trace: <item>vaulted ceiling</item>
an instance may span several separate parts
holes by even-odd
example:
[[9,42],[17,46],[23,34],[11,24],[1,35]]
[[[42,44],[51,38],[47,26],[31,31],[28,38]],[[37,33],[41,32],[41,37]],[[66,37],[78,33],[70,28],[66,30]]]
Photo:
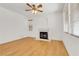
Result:
[[[32,13],[28,11],[27,13],[26,11],[24,10],[29,8],[30,7],[26,6],[26,3],[0,3],[0,7],[3,7],[12,11],[16,12],[25,16],[28,14],[30,14]],[[63,10],[64,4],[65,3],[42,3],[43,7],[43,11],[45,11],[42,13],[48,13],[46,14],[54,12],[59,12]]]

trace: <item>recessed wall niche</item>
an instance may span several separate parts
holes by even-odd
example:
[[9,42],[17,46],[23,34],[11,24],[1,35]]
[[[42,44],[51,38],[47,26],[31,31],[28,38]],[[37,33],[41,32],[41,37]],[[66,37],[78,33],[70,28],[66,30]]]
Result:
[[34,20],[30,19],[28,21],[28,27],[29,31],[32,31],[33,29],[33,21]]

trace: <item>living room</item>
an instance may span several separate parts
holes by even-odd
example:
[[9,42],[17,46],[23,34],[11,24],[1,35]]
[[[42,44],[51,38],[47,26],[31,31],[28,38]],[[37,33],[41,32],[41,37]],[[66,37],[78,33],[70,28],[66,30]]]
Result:
[[[79,55],[78,50],[79,50],[78,45],[79,41],[78,34],[78,22],[76,26],[75,24],[75,27],[72,26],[71,19],[75,20],[76,18],[78,21],[78,9],[79,5],[77,3],[73,4],[72,2],[72,4],[66,3],[36,3],[38,4],[34,3],[0,3],[0,15],[1,13],[0,18],[0,44],[1,50],[0,48],[1,52],[0,55],[3,56],[11,56],[15,55],[16,56],[21,55],[26,56],[30,55],[28,56],[43,56],[41,55],[46,56],[65,56],[63,55],[68,56],[77,56]],[[24,50],[22,49],[23,47],[24,49]],[[27,47],[29,49],[26,49]],[[72,30],[75,29],[77,30]],[[74,35],[71,35],[72,34]],[[26,48],[25,47],[26,45]],[[28,52],[25,52],[26,51]]]

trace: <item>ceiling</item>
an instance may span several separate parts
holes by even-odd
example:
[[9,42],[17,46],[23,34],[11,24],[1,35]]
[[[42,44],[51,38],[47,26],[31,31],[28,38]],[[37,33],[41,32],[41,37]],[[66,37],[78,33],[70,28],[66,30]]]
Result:
[[[31,14],[31,12],[27,11],[29,12],[27,12],[24,10],[29,8],[30,7],[26,6],[26,3],[0,3],[0,7],[2,7],[6,8],[10,10],[18,13],[26,16],[27,14]],[[45,11],[42,13],[46,13],[57,12],[62,11],[64,6],[64,3],[42,3],[43,7],[43,11]],[[41,14],[41,13],[40,12],[40,14]]]

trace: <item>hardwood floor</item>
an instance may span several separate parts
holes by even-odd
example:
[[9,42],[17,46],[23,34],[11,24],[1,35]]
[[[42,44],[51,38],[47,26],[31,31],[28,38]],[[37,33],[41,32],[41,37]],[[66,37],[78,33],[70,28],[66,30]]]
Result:
[[53,40],[49,42],[47,41],[35,40],[34,38],[26,37],[28,38],[24,38],[14,41],[0,45],[0,56],[68,56],[68,54],[66,50],[62,41]]

